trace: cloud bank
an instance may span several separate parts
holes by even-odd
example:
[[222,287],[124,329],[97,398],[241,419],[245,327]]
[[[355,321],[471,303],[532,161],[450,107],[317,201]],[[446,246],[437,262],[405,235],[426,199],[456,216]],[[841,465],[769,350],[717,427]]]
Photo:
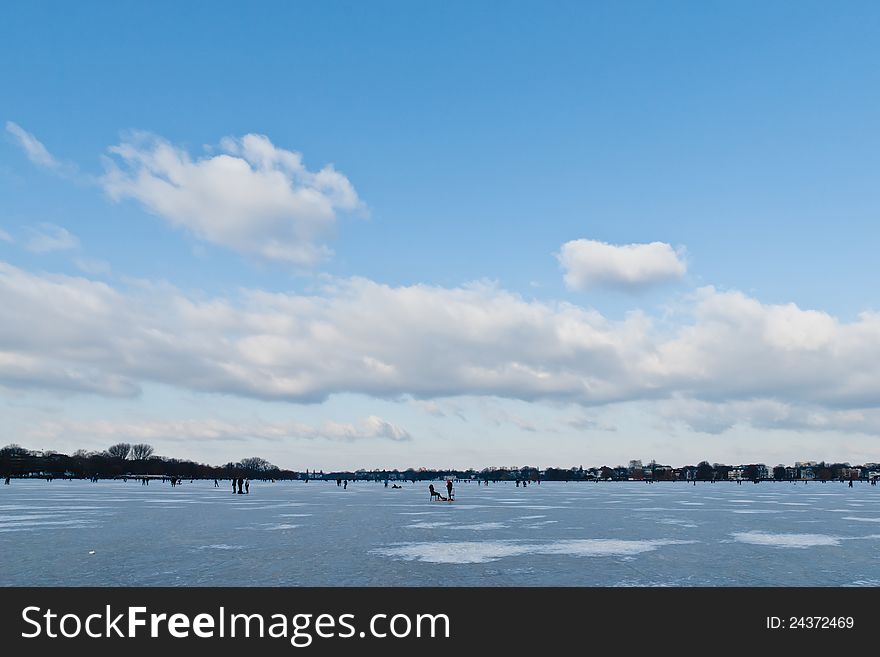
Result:
[[6,318],[0,325],[0,385],[124,396],[137,395],[141,383],[156,382],[198,391],[295,402],[319,402],[336,393],[356,393],[385,398],[413,397],[424,400],[463,395],[572,402],[587,406],[639,400],[692,405],[676,411],[697,427],[712,427],[699,417],[714,416],[717,428],[740,415],[766,424],[869,430],[875,426],[880,397],[880,313],[865,313],[847,324],[823,312],[786,305],[764,304],[739,292],[724,292],[708,287],[698,290],[675,316],[660,323],[638,311],[616,321],[574,304],[533,302],[486,282],[451,289],[421,285],[394,287],[359,278],[338,280],[312,295],[244,290],[233,297],[202,298],[166,284],[139,283],[123,289],[83,277],[30,273],[8,264],[0,264],[0,302]]
[[363,440],[382,439],[400,442],[412,440],[411,435],[400,426],[375,416],[370,416],[355,423],[326,422],[320,426],[313,426],[298,422],[227,421],[214,418],[193,420],[166,421],[153,419],[134,422],[96,421],[71,421],[47,422],[31,428],[27,436],[33,439],[49,440],[80,437],[99,440],[109,444],[115,441],[187,440],[214,440],[237,441],[254,439],[270,441],[282,441],[290,439],[325,440],[349,442]]

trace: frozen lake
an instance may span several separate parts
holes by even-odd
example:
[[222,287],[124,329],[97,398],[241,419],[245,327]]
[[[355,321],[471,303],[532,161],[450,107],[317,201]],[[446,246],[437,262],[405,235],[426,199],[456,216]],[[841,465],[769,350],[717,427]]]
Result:
[[455,504],[428,501],[427,483],[405,483],[400,491],[371,483],[354,483],[344,490],[332,482],[252,482],[250,495],[232,495],[229,482],[186,482],[175,488],[157,481],[146,487],[135,481],[16,481],[0,488],[0,585],[166,585],[293,586],[297,585],[466,586],[482,585],[673,586],[880,586],[880,488],[857,482],[852,490],[842,483],[698,483],[544,483],[519,489],[512,483],[489,484],[457,483]]

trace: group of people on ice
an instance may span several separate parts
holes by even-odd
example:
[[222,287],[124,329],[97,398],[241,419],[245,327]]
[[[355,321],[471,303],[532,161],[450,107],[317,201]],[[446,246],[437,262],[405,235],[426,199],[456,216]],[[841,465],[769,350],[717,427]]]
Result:
[[440,492],[436,491],[433,484],[429,484],[430,499],[440,501],[454,501],[453,486],[452,479],[447,479],[446,482],[447,496],[445,497],[440,494]]

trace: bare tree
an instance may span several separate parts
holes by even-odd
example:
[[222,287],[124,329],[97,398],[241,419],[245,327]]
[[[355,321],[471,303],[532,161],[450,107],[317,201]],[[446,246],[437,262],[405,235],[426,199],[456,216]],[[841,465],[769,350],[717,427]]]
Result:
[[132,459],[137,460],[146,460],[153,454],[154,448],[148,444],[141,443],[132,445],[131,452]]
[[18,457],[30,455],[30,451],[24,448],[17,444],[12,443],[0,449],[0,455],[5,456],[18,456]]
[[238,465],[244,469],[257,472],[265,472],[276,469],[276,466],[259,457],[250,457],[248,458],[242,459]]
[[127,443],[118,443],[111,446],[107,451],[108,455],[119,458],[123,460],[127,458],[131,450],[131,445]]

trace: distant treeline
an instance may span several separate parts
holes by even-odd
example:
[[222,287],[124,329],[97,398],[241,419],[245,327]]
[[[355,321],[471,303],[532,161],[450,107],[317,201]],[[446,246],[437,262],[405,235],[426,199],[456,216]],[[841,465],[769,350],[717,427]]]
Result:
[[10,445],[0,449],[0,475],[17,477],[92,478],[151,477],[172,477],[190,479],[248,478],[253,479],[298,479],[299,473],[281,469],[262,458],[254,457],[221,466],[212,466],[191,461],[154,455],[152,446],[145,444],[130,445],[126,443],[119,443],[101,452],[90,452],[79,450],[70,455],[48,451],[42,452],[29,450],[16,445]]
[[503,467],[461,470],[453,469],[383,469],[329,472],[284,470],[259,457],[252,457],[220,466],[212,466],[191,461],[155,455],[152,445],[118,443],[101,452],[79,450],[70,455],[49,451],[32,451],[17,445],[9,445],[0,449],[0,474],[4,477],[100,478],[143,477],[173,477],[187,479],[220,479],[237,478],[285,480],[311,480],[427,481],[448,478],[487,481],[608,481],[649,480],[657,481],[787,480],[870,480],[880,478],[880,464],[851,465],[847,463],[808,462],[770,467],[763,464],[731,465],[707,462],[675,468],[653,462],[644,465],[639,461],[630,461],[629,465],[540,469],[535,467],[507,468]]

